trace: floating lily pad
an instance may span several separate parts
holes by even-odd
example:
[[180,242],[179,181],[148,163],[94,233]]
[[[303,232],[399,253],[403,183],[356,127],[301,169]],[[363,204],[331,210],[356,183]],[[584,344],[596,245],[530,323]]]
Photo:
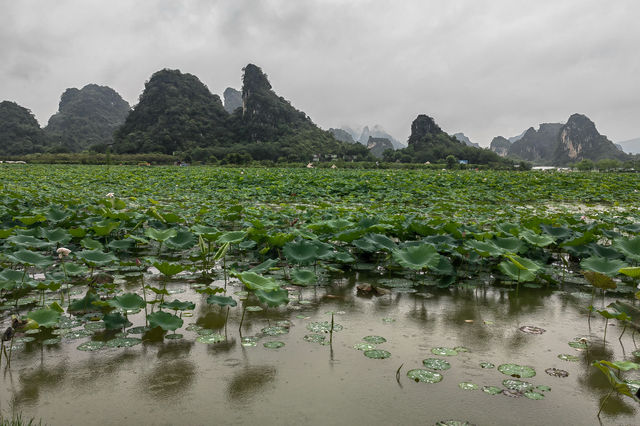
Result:
[[203,327],[199,325],[195,324],[191,324],[185,328],[186,329],[184,330],[197,332],[203,329]]
[[408,377],[416,382],[431,383],[437,383],[443,380],[442,374],[424,369],[412,369],[407,372],[407,377]]
[[450,348],[440,347],[436,347],[431,349],[431,351],[434,355],[447,356],[454,356],[458,354],[459,353],[455,350]]
[[57,344],[61,343],[61,338],[57,337],[58,338],[52,338],[43,340],[42,343],[44,346],[48,346]]
[[575,338],[575,339],[569,342],[568,343],[569,346],[575,349],[588,349],[589,343],[585,338]]
[[502,392],[503,395],[513,398],[518,398],[522,396],[523,396],[523,392],[515,389],[504,389]]
[[396,319],[394,318],[384,317],[386,318],[382,318],[382,322],[387,323],[392,323],[396,321]]
[[275,322],[275,325],[281,327],[286,327],[288,328],[292,326],[292,324],[290,320],[279,320]]
[[526,325],[521,327],[520,326],[519,330],[525,333],[530,334],[534,334],[538,335],[543,334],[546,330],[539,327]]
[[111,348],[116,348],[131,347],[142,343],[142,340],[138,338],[126,337],[122,338],[118,338],[107,341],[104,346]]
[[517,378],[526,378],[535,377],[536,373],[533,367],[514,364],[508,363],[510,364],[503,364],[498,367],[498,371],[506,375]]
[[165,339],[172,340],[178,340],[183,338],[184,337],[183,334],[175,333],[171,333],[173,334],[168,334],[164,336]]
[[269,341],[271,342],[266,342],[262,345],[266,348],[273,349],[277,349],[282,347],[285,346],[285,343],[280,341]]
[[205,336],[209,335],[214,334],[214,330],[201,327],[197,330],[197,334],[201,336]]
[[297,317],[295,318],[300,319],[308,319],[311,317],[304,315],[300,314],[295,316]]
[[[328,334],[331,330],[331,322],[327,321],[323,321],[321,322],[313,322],[306,325],[307,329],[312,332],[317,333],[323,332]],[[333,323],[333,332],[341,331],[343,328],[343,326],[337,323]]]
[[202,335],[195,339],[201,343],[209,344],[213,344],[218,343],[225,341],[225,337],[220,334],[217,333],[215,334]]
[[549,375],[555,377],[565,378],[569,376],[568,372],[564,370],[553,368],[549,368],[544,371]]
[[491,395],[496,395],[502,393],[503,389],[499,387],[493,386],[483,386],[482,391]]
[[479,388],[478,385],[470,382],[462,382],[458,385],[461,389],[466,390],[476,390]]
[[306,335],[302,338],[307,342],[316,343],[323,343],[326,339],[327,338],[323,335],[319,334],[308,334],[310,335]]
[[560,354],[559,353],[558,358],[565,361],[575,362],[579,361],[580,358],[576,356],[568,354]]
[[358,343],[353,346],[354,349],[363,351],[372,350],[376,348],[377,347],[373,344],[369,343]]
[[369,358],[378,359],[385,359],[390,357],[391,353],[385,350],[377,349],[370,349],[372,350],[368,350],[364,351],[364,355]]
[[312,302],[307,300],[300,300],[298,303],[301,305],[308,305],[312,304]]
[[428,358],[423,360],[423,365],[427,368],[434,370],[447,370],[451,368],[451,364],[448,362],[444,360],[435,358]]
[[248,337],[243,337],[241,340],[241,345],[245,347],[253,347],[257,346],[257,341],[258,343],[259,338],[252,336],[246,336]]
[[467,348],[463,346],[458,346],[453,348],[457,353],[467,353],[471,351]]
[[544,385],[540,385],[536,386],[535,390],[541,392],[546,392],[551,391],[551,387]]
[[495,368],[495,365],[493,363],[487,362],[481,362],[480,364],[481,368],[486,369],[491,369]]
[[[264,328],[260,331],[265,335],[270,336],[276,336],[286,334],[290,331],[287,327],[275,326],[271,326],[269,327]],[[310,330],[313,331],[315,330]]]
[[380,336],[370,335],[372,336],[367,336],[362,339],[364,341],[371,344],[381,344],[386,342],[387,341],[384,337]]
[[105,345],[105,343],[101,341],[88,341],[90,342],[85,342],[81,344],[77,347],[78,350],[83,351],[96,351],[102,349]]
[[508,389],[515,390],[521,392],[531,391],[535,387],[531,383],[524,381],[512,379],[507,379],[502,382],[504,387]]
[[[65,338],[72,339],[77,339],[90,336],[94,334],[91,331],[82,329],[78,330],[73,330],[65,329],[66,332],[60,334],[60,336]],[[58,331],[59,330],[54,330],[54,331]]]
[[263,308],[259,306],[248,306],[246,309],[246,311],[251,312],[256,312],[263,311]]
[[105,330],[106,327],[104,322],[100,321],[95,321],[97,322],[89,322],[84,325],[84,329],[91,331],[100,331]]
[[640,357],[640,350],[636,350],[632,352],[632,356],[633,355],[636,357]]
[[535,400],[540,400],[544,399],[544,395],[542,393],[534,391],[526,391],[528,392],[524,392],[524,396],[530,399]]
[[13,343],[15,344],[28,343],[32,342],[36,340],[36,338],[32,336],[26,336],[22,337],[17,337],[13,339]]
[[453,420],[446,420],[442,421],[438,421],[435,426],[474,426],[474,425],[467,421]]

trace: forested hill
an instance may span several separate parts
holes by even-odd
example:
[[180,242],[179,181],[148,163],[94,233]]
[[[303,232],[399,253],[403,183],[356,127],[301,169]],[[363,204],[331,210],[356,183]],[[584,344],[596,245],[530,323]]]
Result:
[[60,100],[58,112],[50,117],[45,131],[52,142],[54,150],[61,152],[77,152],[88,149],[100,149],[113,142],[113,132],[124,123],[130,109],[129,104],[114,90],[109,87],[90,84],[81,89],[69,88],[63,93]]
[[394,152],[386,151],[384,157],[385,161],[418,162],[442,162],[450,156],[455,157],[455,161],[464,160],[472,164],[510,164],[511,162],[500,157],[490,150],[469,146],[444,132],[431,117],[421,114],[413,122],[411,128],[411,134],[408,140],[408,147]]
[[0,102],[0,155],[20,155],[38,152],[43,152],[47,146],[47,140],[45,135],[32,113],[27,109],[13,102],[8,101]]
[[143,153],[156,152],[168,154],[178,153],[192,160],[228,159],[235,162],[254,160],[267,160],[308,161],[317,156],[363,159],[369,157],[366,147],[343,143],[337,140],[328,132],[317,127],[304,112],[297,110],[286,100],[273,91],[267,77],[259,67],[249,63],[243,70],[242,107],[235,109],[231,115],[225,110],[218,96],[213,94],[193,75],[166,69],[155,73],[147,83],[138,103],[115,135],[115,151],[121,153]]
[[153,74],[147,83],[138,103],[128,116],[123,126],[116,131],[114,150],[119,153],[157,153],[172,154],[177,151],[187,151],[194,148],[215,145],[230,138],[225,124],[228,116],[219,97],[211,93],[208,89],[196,76],[175,70],[164,69]]

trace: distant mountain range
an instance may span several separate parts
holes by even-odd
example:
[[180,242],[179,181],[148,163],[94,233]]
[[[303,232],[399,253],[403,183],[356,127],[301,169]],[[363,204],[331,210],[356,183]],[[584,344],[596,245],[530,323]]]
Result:
[[477,143],[472,142],[464,133],[457,133],[453,134],[453,138],[454,137],[461,142],[465,143],[468,146],[476,147],[477,148],[481,148],[481,146]]
[[631,154],[640,154],[640,138],[637,138],[633,139],[622,141],[615,143],[625,152]]
[[520,136],[509,140],[500,136],[493,139],[490,146],[491,150],[502,156],[516,160],[523,160],[542,165],[565,165],[585,160],[598,161],[604,159],[613,159],[624,161],[631,159],[628,155],[618,149],[614,143],[598,132],[594,123],[587,116],[580,114],[573,114],[566,123],[542,123],[537,130],[532,127],[528,129]]
[[346,136],[341,132],[344,132],[348,134],[354,142],[358,142],[364,145],[367,145],[369,141],[369,137],[378,138],[384,138],[389,140],[395,149],[401,149],[406,147],[407,145],[401,142],[391,135],[380,125],[376,124],[371,127],[365,126],[360,129],[355,129],[349,126],[343,126],[338,129],[330,129],[330,131],[341,130],[338,134],[345,140]]

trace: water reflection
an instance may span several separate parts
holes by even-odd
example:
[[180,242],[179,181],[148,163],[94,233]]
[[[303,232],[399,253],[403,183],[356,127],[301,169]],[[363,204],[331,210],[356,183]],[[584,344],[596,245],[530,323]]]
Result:
[[145,372],[139,380],[139,387],[141,391],[157,400],[162,400],[178,398],[185,396],[186,391],[191,387],[196,376],[196,369],[194,363],[187,359],[172,359],[168,358],[157,362],[150,371]]
[[233,402],[246,403],[250,402],[250,399],[258,395],[267,384],[274,381],[277,371],[275,367],[268,365],[263,365],[259,366],[246,366],[240,371],[235,373],[226,388],[228,399]]

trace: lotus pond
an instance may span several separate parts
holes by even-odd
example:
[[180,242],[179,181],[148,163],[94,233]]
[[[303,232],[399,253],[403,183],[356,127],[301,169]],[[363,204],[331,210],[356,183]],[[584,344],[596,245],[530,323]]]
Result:
[[631,424],[637,422],[640,406],[635,394],[640,386],[638,283],[640,276],[640,221],[636,201],[640,178],[636,174],[459,172],[426,171],[112,167],[11,165],[0,167],[0,323],[3,334],[0,364],[0,412],[41,419],[48,424],[247,424],[438,424],[541,424],[563,422],[578,424]]

